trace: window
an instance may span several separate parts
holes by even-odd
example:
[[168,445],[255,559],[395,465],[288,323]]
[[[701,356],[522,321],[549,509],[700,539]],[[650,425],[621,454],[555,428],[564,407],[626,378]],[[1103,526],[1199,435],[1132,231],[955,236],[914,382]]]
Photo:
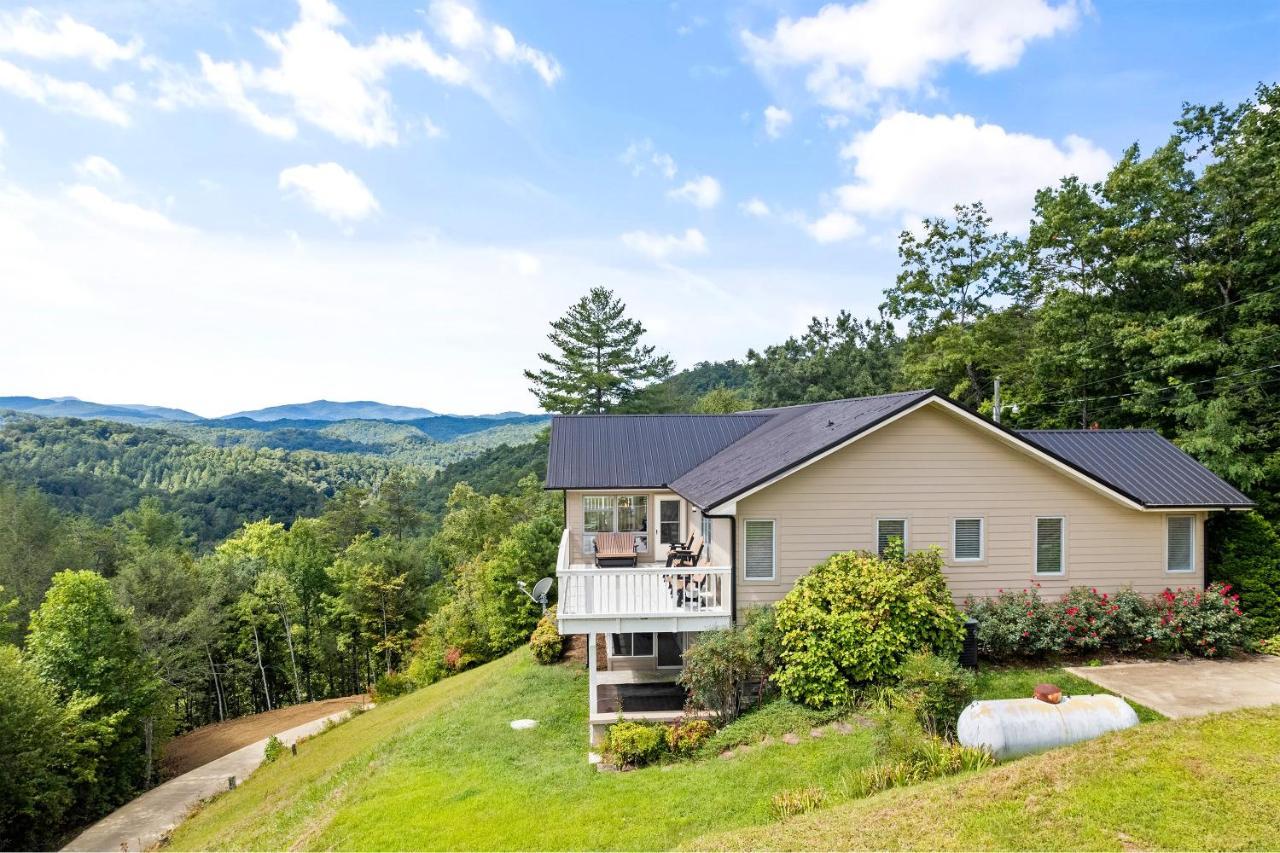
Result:
[[1195,567],[1195,517],[1188,515],[1172,515],[1167,517],[1166,569],[1170,572],[1192,572]]
[[895,538],[900,541],[904,552],[907,546],[907,534],[908,524],[906,519],[877,519],[877,555],[884,557],[889,547],[890,541]]
[[703,515],[701,518],[701,533],[704,544],[708,551],[708,554],[711,545],[712,539],[713,519]]
[[647,495],[618,496],[584,495],[583,500],[583,515],[584,549],[589,551],[593,546],[595,533],[625,532],[637,534],[636,541],[640,550],[648,550],[647,524],[648,518]]
[[672,545],[681,542],[681,525],[680,514],[681,502],[677,499],[660,499],[659,504],[659,542],[664,545]]
[[965,560],[981,560],[984,556],[984,521],[980,518],[954,519],[953,552],[953,558],[958,561]]
[[1036,519],[1036,539],[1035,574],[1063,574],[1065,570],[1064,560],[1065,540],[1065,519],[1058,517],[1042,517]]
[[749,519],[744,521],[745,565],[744,570],[746,580],[772,580],[775,576],[775,523],[771,520],[755,520]]
[[654,635],[650,633],[625,633],[612,635],[612,644],[611,657],[651,657],[654,653]]

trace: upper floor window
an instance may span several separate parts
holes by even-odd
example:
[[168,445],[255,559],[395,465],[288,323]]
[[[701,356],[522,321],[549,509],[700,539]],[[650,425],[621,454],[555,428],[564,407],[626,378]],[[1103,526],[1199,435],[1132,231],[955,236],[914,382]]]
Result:
[[876,542],[877,554],[883,558],[889,550],[891,542],[896,539],[900,544],[901,548],[904,553],[907,547],[907,541],[908,523],[906,519],[894,519],[882,518],[877,520],[877,531]]
[[962,518],[954,520],[953,539],[953,559],[958,561],[967,560],[981,560],[984,556],[984,523],[982,518]]
[[1043,575],[1063,574],[1065,570],[1065,519],[1061,517],[1041,517],[1036,519],[1035,566],[1035,573]]
[[641,550],[648,550],[648,495],[584,495],[583,500],[583,517],[584,547],[589,549],[594,542],[594,533],[635,533],[637,544]]
[[1167,515],[1166,569],[1170,572],[1190,572],[1195,570],[1195,517],[1190,515]]

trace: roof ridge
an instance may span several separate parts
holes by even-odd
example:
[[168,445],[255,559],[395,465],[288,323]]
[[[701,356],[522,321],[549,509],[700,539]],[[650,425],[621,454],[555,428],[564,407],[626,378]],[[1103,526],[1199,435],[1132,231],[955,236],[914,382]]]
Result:
[[705,418],[758,417],[768,417],[761,410],[749,410],[732,413],[707,413],[685,412],[651,413],[591,413],[569,414],[550,414],[552,419],[569,418],[587,419],[594,418],[612,418],[629,417],[633,418],[646,417],[658,418],[662,417]]
[[876,399],[886,399],[892,397],[933,393],[935,389],[913,389],[910,390],[848,398],[840,398],[829,400],[758,409],[746,410],[739,414],[754,414],[777,413],[787,410],[833,404],[862,401]]
[[1071,434],[1104,433],[1151,433],[1160,434],[1157,429],[1146,427],[1141,428],[1099,428],[1095,429],[1063,428],[1014,429],[1018,434],[1040,433]]

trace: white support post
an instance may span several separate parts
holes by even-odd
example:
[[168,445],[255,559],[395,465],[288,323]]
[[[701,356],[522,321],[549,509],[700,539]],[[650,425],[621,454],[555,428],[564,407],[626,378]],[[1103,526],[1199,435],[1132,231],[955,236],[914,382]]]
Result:
[[598,703],[597,686],[597,642],[595,633],[590,633],[587,637],[588,643],[587,662],[589,674],[589,715],[594,717],[597,712]]

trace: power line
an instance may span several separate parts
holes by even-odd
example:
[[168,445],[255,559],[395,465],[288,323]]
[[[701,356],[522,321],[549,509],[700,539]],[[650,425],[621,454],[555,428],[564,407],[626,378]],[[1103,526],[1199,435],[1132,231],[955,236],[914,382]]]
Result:
[[[1134,370],[1121,374],[1080,384],[1067,385],[1066,389],[1085,388],[1094,385],[1126,378],[1133,376],[1158,370],[1164,370],[1164,366],[1152,365],[1147,367]],[[1085,398],[1065,399],[1035,403],[1037,405],[1050,405],[1081,402],[1087,400],[1093,400],[1110,399],[1107,397],[1089,397]],[[1231,346],[1242,346],[1255,344],[1280,337],[1280,331],[1256,339],[1242,342]]]
[[1227,375],[1173,385],[1155,392],[1147,391],[1136,391],[1120,394],[1042,402],[1029,402],[1028,405],[1063,405],[1076,403],[1101,401],[1138,396],[1145,393],[1162,393],[1166,390],[1173,390],[1208,383],[1213,383],[1223,380],[1271,369],[1280,368],[1280,363],[1276,363]]
[[[1247,375],[1273,369],[1280,368],[1280,365],[1273,365],[1235,374],[1208,380],[1204,380],[1199,383],[1188,383],[1166,387],[1148,392],[1137,392],[1127,395],[1115,395],[1118,397],[1129,397],[1144,394],[1160,395],[1172,391],[1184,390],[1196,384],[1212,383],[1235,376]],[[1232,390],[1237,388],[1256,387],[1267,385],[1280,381],[1280,377],[1259,382],[1234,382],[1218,390],[1212,386],[1193,393],[1198,400],[1209,396],[1215,391],[1219,392]],[[1124,402],[1088,411],[1090,416],[1123,408]]]

